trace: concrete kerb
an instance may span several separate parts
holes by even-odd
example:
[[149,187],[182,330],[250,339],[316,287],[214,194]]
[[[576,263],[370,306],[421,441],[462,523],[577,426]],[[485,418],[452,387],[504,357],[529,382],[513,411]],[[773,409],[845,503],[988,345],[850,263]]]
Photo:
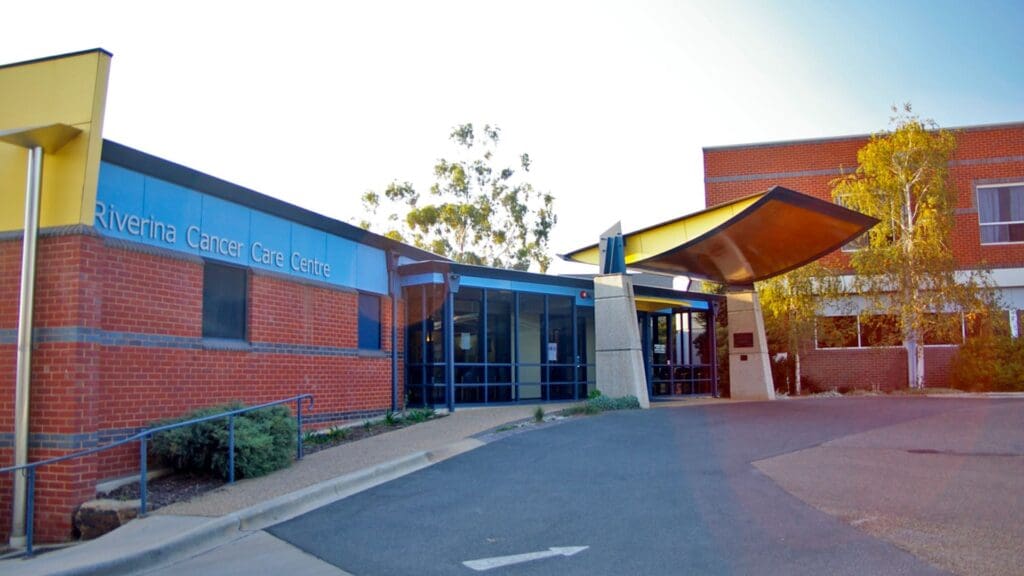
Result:
[[407,456],[348,474],[290,493],[225,516],[225,518],[236,517],[240,530],[257,530],[302,514],[335,501],[429,466],[433,463],[427,452],[417,452]]
[[148,545],[140,546],[115,558],[102,558],[110,551],[103,541],[118,537],[117,531],[82,545],[29,559],[14,559],[0,563],[0,574],[76,576],[111,575],[129,574],[167,564],[205,551],[239,537],[241,532],[258,530],[427,467],[435,463],[483,445],[480,441],[468,439],[429,452],[421,451],[384,463],[337,477],[223,516],[211,518],[194,527]]

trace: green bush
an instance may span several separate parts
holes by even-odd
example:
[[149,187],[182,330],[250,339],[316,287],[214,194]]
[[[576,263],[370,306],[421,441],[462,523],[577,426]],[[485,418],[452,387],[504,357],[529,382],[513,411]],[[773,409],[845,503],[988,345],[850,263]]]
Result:
[[435,410],[432,408],[418,408],[407,411],[404,417],[408,422],[419,423],[432,419],[436,416]]
[[599,391],[594,391],[589,394],[589,399],[582,405],[564,410],[563,412],[567,414],[586,414],[591,415],[606,411],[632,409],[639,409],[640,405],[638,399],[634,396],[626,396],[615,398],[602,395]]
[[960,346],[950,363],[950,385],[954,388],[970,391],[1024,391],[1024,339],[992,336],[992,337],[968,339],[966,343]]
[[[235,478],[257,477],[290,465],[296,449],[296,424],[288,409],[282,406],[275,406],[235,416]],[[155,434],[151,442],[151,451],[165,463],[175,469],[201,473],[210,473],[226,479],[229,477],[228,464],[229,460],[228,449],[229,441],[228,418],[224,417]],[[180,418],[157,422],[154,427],[208,416],[223,412],[245,408],[243,404],[236,402],[230,404],[195,410]]]

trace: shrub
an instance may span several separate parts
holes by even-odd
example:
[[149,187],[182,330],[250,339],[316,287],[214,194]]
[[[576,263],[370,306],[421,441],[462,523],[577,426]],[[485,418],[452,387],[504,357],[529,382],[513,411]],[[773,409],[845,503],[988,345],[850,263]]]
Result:
[[407,421],[414,423],[420,423],[432,419],[436,416],[435,410],[432,408],[418,408],[407,411],[404,417]]
[[602,395],[598,391],[595,395],[593,392],[589,395],[589,399],[582,405],[562,411],[567,414],[586,414],[591,415],[606,411],[630,409],[639,409],[640,405],[638,399],[634,396],[626,396],[615,398]]
[[[235,416],[235,478],[257,477],[290,465],[296,446],[296,424],[288,409],[282,406],[275,406]],[[152,438],[151,451],[166,464],[178,470],[214,474],[225,479],[229,477],[228,465],[229,425],[228,418],[224,417],[155,434]],[[159,426],[208,416],[223,412],[244,408],[243,404],[236,402],[230,404],[195,410],[178,419],[166,420],[153,425]]]
[[958,350],[951,361],[950,368],[950,385],[954,388],[970,391],[1024,391],[1024,340],[994,336],[969,339]]
[[541,422],[544,420],[545,412],[542,406],[537,406],[533,414],[533,418],[535,422]]
[[826,386],[810,376],[802,375],[801,378],[801,389],[803,394],[812,394],[832,391],[833,387]]

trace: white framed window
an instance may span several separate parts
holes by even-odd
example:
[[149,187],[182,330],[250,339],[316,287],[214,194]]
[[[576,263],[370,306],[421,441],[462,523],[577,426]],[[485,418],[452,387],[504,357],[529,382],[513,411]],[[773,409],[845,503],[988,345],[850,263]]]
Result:
[[981,244],[995,244],[1024,242],[1024,182],[1015,183],[988,185],[980,185],[976,187],[980,230]]

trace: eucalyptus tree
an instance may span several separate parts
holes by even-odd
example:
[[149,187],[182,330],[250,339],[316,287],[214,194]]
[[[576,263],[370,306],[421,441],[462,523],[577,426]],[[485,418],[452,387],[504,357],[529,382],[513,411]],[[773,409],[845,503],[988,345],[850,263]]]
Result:
[[[370,190],[362,196],[364,208],[370,216],[376,216],[384,203],[390,207],[385,235],[463,263],[527,271],[533,264],[544,273],[552,261],[548,253],[548,236],[557,220],[551,194],[538,191],[524,178],[532,166],[529,154],[521,153],[512,165],[501,165],[496,154],[500,138],[500,127],[485,124],[480,131],[469,123],[454,127],[449,138],[456,145],[459,156],[456,160],[439,159],[433,168],[434,182],[426,194],[421,194],[411,182],[391,182],[382,194]],[[371,226],[369,219],[361,222],[366,229]]]

